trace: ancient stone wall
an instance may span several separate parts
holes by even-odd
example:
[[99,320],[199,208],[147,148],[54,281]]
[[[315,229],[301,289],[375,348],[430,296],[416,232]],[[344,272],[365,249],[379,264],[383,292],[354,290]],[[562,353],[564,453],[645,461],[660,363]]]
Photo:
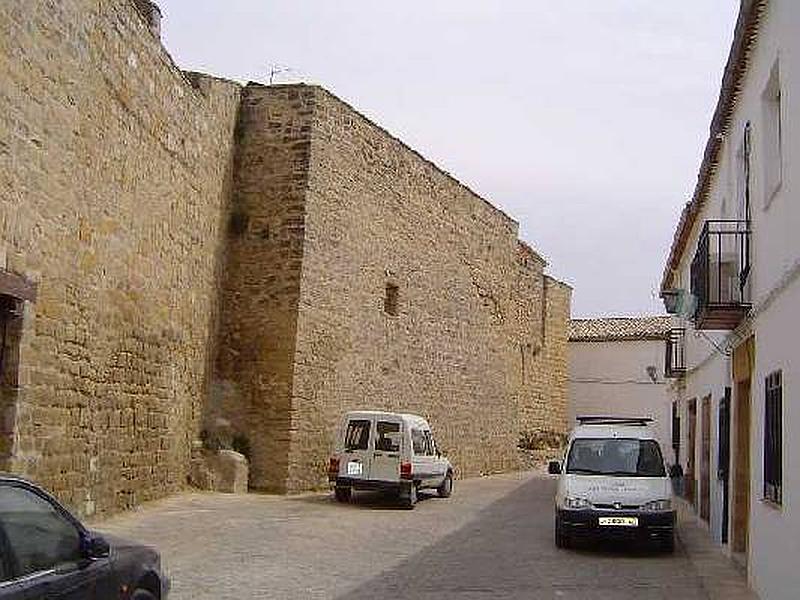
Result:
[[568,335],[568,327],[570,318],[572,287],[545,275],[546,300],[544,317],[545,325],[545,340],[541,370],[544,376],[542,387],[545,395],[545,403],[538,412],[542,421],[539,427],[543,430],[551,429],[559,431],[569,431],[572,425],[568,421],[568,395],[569,358],[568,351],[569,342]]
[[130,0],[52,2],[28,0],[5,2],[0,13],[0,255],[4,268],[39,281],[38,300],[25,305],[13,401],[6,403],[4,419],[15,430],[11,452],[0,466],[34,477],[82,514],[113,512],[174,491],[185,485],[191,444],[199,429],[215,305],[221,230],[231,174],[233,133],[240,91],[236,84],[199,76],[188,78],[175,66]]
[[224,282],[216,378],[209,399],[206,424],[212,430],[218,417],[230,421],[236,434],[245,436],[250,446],[251,487],[269,491],[285,492],[288,467],[296,329],[305,224],[305,206],[310,143],[310,128],[313,93],[310,89],[287,87],[271,88],[250,84],[244,90],[237,132],[236,170],[232,210],[228,227],[227,267]]
[[[537,379],[522,362],[535,355],[542,336],[541,300],[544,262],[533,253],[521,252],[514,221],[325,90],[299,86],[297,91],[314,93],[310,165],[292,395],[288,491],[323,485],[325,463],[341,413],[352,408],[379,408],[420,413],[430,420],[442,447],[452,458],[461,476],[513,469],[517,466],[516,444],[519,436],[520,404],[528,405],[538,396]],[[386,309],[387,289],[397,293],[397,310]],[[559,409],[541,416],[539,423],[549,425],[550,413],[562,425]]]
[[521,436],[537,432],[546,425],[543,413],[547,412],[548,391],[545,387],[546,377],[543,360],[544,345],[546,341],[544,304],[546,297],[544,270],[547,263],[525,244],[520,242],[518,246],[517,269],[513,298],[513,305],[521,325],[510,341],[515,350],[514,363],[517,367],[511,371],[514,375],[515,393],[519,417],[518,432]]
[[250,487],[281,493],[325,484],[325,464],[339,417],[350,408],[381,408],[425,414],[461,476],[516,468],[520,432],[563,429],[566,403],[566,332],[570,290],[544,276],[545,261],[517,238],[517,223],[333,95],[317,87],[240,85],[177,69],[158,40],[158,24],[149,2],[126,0],[54,2],[34,0],[7,2],[0,15],[0,284],[20,275],[36,286],[36,299],[17,304],[0,290],[0,320],[6,329],[0,378],[0,468],[20,472],[42,483],[81,514],[107,514],[175,491],[185,486],[194,442],[201,434],[223,426],[243,440],[251,461]]

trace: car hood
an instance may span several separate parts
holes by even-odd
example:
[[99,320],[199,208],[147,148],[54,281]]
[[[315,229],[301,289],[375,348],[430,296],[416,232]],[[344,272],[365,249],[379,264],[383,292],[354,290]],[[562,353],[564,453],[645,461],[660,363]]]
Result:
[[569,496],[587,499],[594,504],[606,504],[639,505],[654,500],[671,498],[670,480],[663,478],[604,476],[567,475],[565,483],[565,493]]

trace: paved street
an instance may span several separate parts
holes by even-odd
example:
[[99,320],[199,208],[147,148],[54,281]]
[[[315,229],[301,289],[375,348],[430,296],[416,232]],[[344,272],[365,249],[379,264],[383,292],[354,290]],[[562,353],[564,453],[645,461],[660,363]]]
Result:
[[[338,505],[322,494],[288,498],[255,495],[237,496],[191,493],[169,499],[100,524],[103,530],[154,544],[162,550],[174,582],[174,600],[266,598],[331,599],[486,599],[490,598],[612,600],[746,598],[739,574],[714,551],[705,550],[702,573],[681,542],[673,556],[604,546],[571,551],[555,549],[552,533],[552,480],[521,474],[460,481],[452,499],[426,498],[412,511],[405,511],[367,495],[350,505]],[[703,535],[685,537],[702,540]]]

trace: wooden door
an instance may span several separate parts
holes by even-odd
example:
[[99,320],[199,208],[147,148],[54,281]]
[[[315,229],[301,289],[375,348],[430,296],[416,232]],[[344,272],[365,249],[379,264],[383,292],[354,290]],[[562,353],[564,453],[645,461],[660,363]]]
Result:
[[736,437],[734,446],[735,454],[733,472],[733,494],[732,547],[734,552],[747,554],[749,538],[750,486],[750,451],[751,413],[750,380],[737,383],[736,394],[735,433]]

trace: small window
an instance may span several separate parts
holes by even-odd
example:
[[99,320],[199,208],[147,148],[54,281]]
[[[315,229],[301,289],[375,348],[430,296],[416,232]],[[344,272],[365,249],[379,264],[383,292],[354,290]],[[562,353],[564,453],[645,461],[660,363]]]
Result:
[[386,314],[393,316],[397,316],[399,311],[399,289],[397,285],[388,282],[385,289],[384,310]]
[[348,424],[345,439],[345,451],[363,450],[367,450],[369,441],[370,429],[371,424],[369,420],[351,420]]
[[765,383],[765,394],[766,398],[765,411],[764,459],[764,499],[778,504],[782,504],[782,371],[776,371],[767,377]]
[[377,421],[377,438],[375,446],[376,451],[395,452],[399,452],[401,440],[400,424],[395,422]]
[[23,576],[42,571],[50,570],[62,565],[76,563],[82,558],[80,534],[75,525],[69,521],[47,500],[29,490],[14,486],[2,486],[0,490],[0,520],[9,547],[16,560],[18,569],[16,575]]
[[762,159],[764,175],[764,205],[767,207],[782,184],[783,166],[781,108],[781,96],[779,64],[777,60],[772,69],[769,80],[762,95],[763,135],[763,155]]
[[411,432],[412,441],[414,454],[417,455],[422,456],[427,454],[427,440],[423,431],[418,429],[412,429]]

